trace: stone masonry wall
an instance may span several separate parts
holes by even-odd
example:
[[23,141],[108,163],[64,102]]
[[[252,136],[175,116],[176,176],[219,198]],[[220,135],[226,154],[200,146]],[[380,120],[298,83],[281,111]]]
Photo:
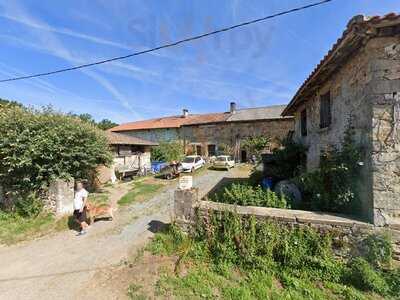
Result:
[[370,54],[372,58],[369,65],[369,72],[371,79],[369,90],[370,98],[372,105],[372,147],[371,160],[373,171],[373,195],[374,223],[380,225],[384,225],[400,217],[400,37],[383,37],[373,39],[366,45],[366,49]]
[[272,138],[273,142],[274,142],[272,146],[276,146],[278,144],[278,140],[285,138],[290,130],[293,130],[295,120],[291,119],[265,120],[246,122],[228,122],[204,125],[184,126],[182,130],[183,139],[187,145],[192,143],[199,144],[202,146],[203,155],[208,156],[207,146],[211,144],[217,146],[223,144],[234,147],[236,143],[242,139],[252,136],[258,136],[260,135]]
[[60,179],[58,179],[50,183],[48,194],[44,203],[46,211],[52,212],[58,215],[68,214],[73,212],[74,187],[74,180],[67,181]]
[[198,198],[198,192],[195,188],[190,190],[176,190],[175,195],[174,209],[175,217],[175,221],[184,231],[188,232],[196,222],[198,217],[204,217],[214,211],[230,211],[245,216],[254,216],[260,220],[270,220],[279,223],[284,226],[295,227],[301,227],[308,226],[313,228],[320,232],[328,233],[331,232],[337,237],[346,242],[357,243],[369,234],[375,232],[380,233],[385,232],[389,232],[392,238],[394,250],[394,259],[400,260],[400,226],[395,226],[383,228],[375,226],[371,224],[358,221],[341,216],[315,212],[296,210],[233,205],[206,201],[200,201]]
[[[369,102],[368,86],[371,79],[368,68],[368,63],[372,58],[372,54],[365,49],[361,49],[340,67],[329,80],[320,86],[309,101],[302,105],[296,112],[295,117],[296,121],[295,128],[295,139],[302,142],[308,147],[307,158],[307,168],[309,171],[319,167],[320,159],[322,153],[335,147],[339,149],[343,140],[345,131],[351,126],[353,130],[355,139],[364,149],[366,153],[371,152],[371,138],[372,108]],[[358,183],[361,187],[362,210],[361,213],[367,220],[372,220],[372,208],[373,204],[372,193],[372,166],[368,155],[367,154],[362,170],[362,176],[358,179]],[[327,128],[320,129],[320,96],[330,91],[331,101],[331,125]],[[300,121],[300,114],[303,109],[306,109],[307,115],[307,136],[301,136]]]

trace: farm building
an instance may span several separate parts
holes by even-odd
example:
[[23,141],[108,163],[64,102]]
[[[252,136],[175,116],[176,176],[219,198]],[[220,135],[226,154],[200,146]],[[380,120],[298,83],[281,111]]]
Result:
[[286,137],[293,128],[293,117],[282,117],[281,114],[285,106],[280,105],[256,108],[240,109],[236,109],[236,104],[232,101],[228,112],[201,114],[190,114],[185,108],[180,116],[173,116],[129,123],[122,124],[109,130],[111,131],[145,139],[155,142],[172,141],[181,141],[186,154],[197,154],[205,157],[217,155],[222,148],[227,146],[233,149],[236,160],[246,161],[250,155],[240,145],[241,140],[251,136],[255,136],[262,135],[271,138],[273,147],[277,145],[278,141]]
[[299,89],[284,111],[282,116],[295,116],[295,138],[308,146],[307,161],[307,168],[311,170],[319,166],[321,155],[332,147],[340,147],[346,131],[350,128],[354,133],[353,139],[365,150],[366,155],[363,164],[363,175],[359,180],[362,187],[363,215],[375,224],[384,225],[394,222],[400,215],[400,44],[400,16],[396,14],[389,14],[382,17],[373,17],[357,16],[351,19],[342,35]]

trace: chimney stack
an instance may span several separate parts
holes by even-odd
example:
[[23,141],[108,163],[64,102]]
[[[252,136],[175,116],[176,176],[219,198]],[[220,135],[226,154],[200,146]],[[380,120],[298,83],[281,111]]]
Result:
[[185,118],[187,117],[189,113],[188,109],[183,109],[182,112],[182,117]]
[[234,102],[230,102],[230,113],[234,114],[236,111],[236,103]]

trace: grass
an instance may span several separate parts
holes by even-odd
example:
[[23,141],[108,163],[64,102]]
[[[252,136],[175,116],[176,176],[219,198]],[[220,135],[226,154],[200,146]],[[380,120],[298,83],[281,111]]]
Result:
[[32,218],[24,218],[16,214],[2,213],[0,211],[0,244],[10,245],[24,240],[36,238],[52,232],[62,231],[68,228],[70,220],[68,216],[58,219],[57,219],[51,214],[40,214],[39,216]]
[[99,192],[89,193],[88,200],[90,202],[97,205],[106,204],[110,203],[109,202],[109,192],[107,191],[97,191]]
[[155,183],[151,181],[147,178],[148,179],[143,179],[139,181],[135,181],[133,184],[133,188],[121,198],[118,202],[119,205],[124,206],[132,204],[134,202],[139,201],[143,201],[150,198],[158,192],[164,185],[159,183]]
[[[165,257],[178,257],[174,268],[166,269],[161,272],[157,282],[153,287],[153,294],[139,294],[142,296],[181,299],[318,299],[398,299],[399,269],[393,269],[390,276],[385,275],[379,270],[365,272],[362,268],[358,267],[358,276],[366,281],[359,286],[353,280],[343,279],[343,275],[353,274],[352,268],[346,267],[346,263],[336,259],[332,261],[329,257],[334,257],[324,251],[329,251],[330,243],[325,244],[309,230],[306,235],[299,235],[299,232],[287,233],[286,242],[295,238],[294,245],[288,244],[290,253],[282,262],[278,262],[282,257],[282,251],[272,252],[275,257],[267,257],[268,250],[263,247],[256,250],[252,239],[245,241],[245,236],[250,235],[251,227],[246,227],[246,234],[238,238],[242,243],[238,250],[226,238],[229,233],[229,228],[225,227],[226,231],[215,246],[210,248],[219,233],[209,231],[209,239],[192,237],[182,234],[174,225],[169,228],[156,234],[151,243],[147,245],[145,250],[156,256]],[[365,283],[374,283],[376,287],[380,287],[383,279],[391,285],[391,292],[369,287]],[[273,230],[274,226],[262,227],[268,231],[262,239],[276,235],[278,240],[282,240],[282,235]],[[306,255],[310,247],[320,251],[320,258],[314,257],[312,253]],[[256,254],[260,251],[265,254]],[[340,273],[336,273],[344,268]],[[394,279],[394,283],[389,282]]]

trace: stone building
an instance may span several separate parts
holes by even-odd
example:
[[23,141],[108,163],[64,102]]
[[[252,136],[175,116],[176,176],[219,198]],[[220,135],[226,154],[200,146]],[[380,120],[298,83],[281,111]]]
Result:
[[308,146],[307,163],[308,169],[318,168],[321,154],[330,147],[340,147],[346,129],[352,126],[355,141],[361,145],[366,153],[361,180],[362,187],[363,215],[375,224],[382,225],[397,221],[400,214],[400,54],[400,16],[393,13],[381,17],[377,16],[373,17],[356,16],[350,20],[343,34],[299,89],[284,111],[282,116],[295,116],[295,130],[294,137]]
[[249,150],[243,148],[241,143],[245,138],[253,136],[263,136],[271,138],[271,142],[270,147],[273,148],[277,147],[282,139],[286,138],[289,132],[293,130],[293,119],[289,117],[282,117],[281,114],[285,106],[279,105],[266,107],[243,109],[236,109],[233,103],[229,114],[222,120],[213,120],[201,118],[191,120],[185,123],[182,127],[182,135],[185,146],[187,152],[195,153],[204,156],[213,156],[219,153],[222,148],[230,148],[232,153],[237,161],[247,161],[251,154],[246,152]]
[[285,106],[280,105],[258,108],[240,109],[236,109],[236,104],[232,101],[228,112],[203,114],[189,114],[188,110],[184,109],[181,116],[173,116],[122,124],[111,129],[110,131],[145,139],[155,142],[170,141],[181,141],[186,154],[197,154],[205,157],[217,155],[224,146],[233,149],[236,160],[247,160],[250,154],[240,146],[240,141],[247,137],[261,135],[269,137],[273,140],[272,146],[277,145],[278,141],[286,137],[293,128],[293,117],[282,117],[281,114]]
[[138,170],[144,167],[147,169],[151,169],[151,147],[158,145],[157,143],[123,134],[110,132],[106,132],[109,144],[111,148],[114,157],[113,160],[113,164],[109,167],[99,166],[97,178],[101,184],[107,182],[112,178],[112,176],[115,170]]

